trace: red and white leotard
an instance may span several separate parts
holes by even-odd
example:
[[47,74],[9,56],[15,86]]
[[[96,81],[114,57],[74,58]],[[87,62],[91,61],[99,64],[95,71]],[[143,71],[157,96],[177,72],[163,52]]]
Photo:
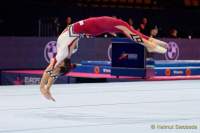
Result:
[[80,21],[73,24],[73,32],[76,34],[88,34],[92,36],[96,36],[101,34],[110,32],[111,33],[119,33],[123,32],[115,27],[116,26],[121,25],[126,27],[135,34],[138,35],[143,38],[148,39],[148,37],[142,34],[136,30],[130,27],[129,24],[124,21],[123,21],[120,19],[115,18],[106,16],[102,16],[104,17],[93,17],[83,20]]
[[96,36],[105,33],[121,33],[125,32],[115,27],[118,26],[124,26],[129,29],[132,33],[134,36],[134,34],[140,36],[141,38],[148,39],[148,37],[142,34],[136,30],[132,28],[125,22],[120,19],[113,18],[111,17],[104,16],[102,17],[94,17],[83,20],[80,21],[73,24],[67,28],[62,33],[58,38],[57,43],[57,53],[56,58],[57,62],[55,66],[56,66],[66,58],[70,58],[72,54],[76,52],[78,50],[70,47],[75,47],[75,45],[78,45],[77,41],[79,37],[80,34],[85,34],[93,36]]

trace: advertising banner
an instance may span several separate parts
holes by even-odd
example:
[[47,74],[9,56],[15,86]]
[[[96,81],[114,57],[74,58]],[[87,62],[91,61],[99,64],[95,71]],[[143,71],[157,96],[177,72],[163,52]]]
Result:
[[163,55],[159,54],[151,54],[152,57],[156,60],[200,60],[200,39],[161,39],[164,41],[168,43],[168,49],[167,53]]
[[[0,37],[0,70],[14,70],[21,69],[19,70],[28,69],[43,69],[47,66],[50,59],[56,55],[56,37]],[[111,42],[111,38],[83,38],[79,40],[78,50],[72,57],[72,62],[78,63],[81,61],[93,60],[94,61],[107,61],[111,60],[112,52]],[[161,39],[168,42],[168,52],[162,55],[160,54],[148,54],[148,56],[152,57],[157,60],[200,60],[200,39]]]

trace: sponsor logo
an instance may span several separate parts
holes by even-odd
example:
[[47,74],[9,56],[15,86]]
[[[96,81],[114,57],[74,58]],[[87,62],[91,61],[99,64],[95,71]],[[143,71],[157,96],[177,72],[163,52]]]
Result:
[[190,76],[191,74],[191,69],[187,68],[185,72],[186,74],[186,76]]
[[24,83],[24,82],[19,76],[17,77],[16,78],[13,82],[14,85],[23,85]]
[[165,71],[165,75],[168,76],[172,75],[171,74],[171,71],[168,67]]
[[111,73],[111,69],[104,68],[103,71],[103,73],[107,73],[110,74]]
[[95,66],[94,68],[94,72],[95,74],[99,74],[100,72],[100,67],[99,66]]
[[138,54],[134,54],[130,53],[132,54],[123,52],[118,59],[119,60],[137,60],[138,58]]
[[84,21],[82,20],[80,21],[79,22],[79,23],[81,26],[84,25]]
[[176,75],[182,75],[184,72],[181,70],[175,70],[172,72]]
[[55,57],[57,51],[56,46],[56,41],[51,41],[47,43],[44,50],[44,56],[45,60],[49,63],[51,58]]
[[21,77],[21,79],[18,75],[18,78],[17,76],[15,81],[13,81],[13,84],[18,85],[25,85],[38,84],[40,83],[41,78],[37,77],[27,77],[29,76]]
[[34,84],[39,84],[41,79],[42,78],[34,77],[24,77],[24,83],[25,85]]
[[165,55],[165,59],[168,60],[177,60],[179,57],[179,48],[176,42],[169,42],[168,44],[168,48],[166,54]]

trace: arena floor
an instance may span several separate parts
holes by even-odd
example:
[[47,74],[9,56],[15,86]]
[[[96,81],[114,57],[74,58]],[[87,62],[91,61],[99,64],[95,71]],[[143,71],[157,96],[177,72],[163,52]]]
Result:
[[49,101],[43,98],[40,94],[38,85],[14,86],[0,86],[0,133],[65,133],[123,133],[172,133],[189,133],[200,133],[200,80],[184,80],[182,81],[147,81],[131,82],[109,83],[72,84],[56,85],[52,87],[53,96],[56,98],[56,102]]

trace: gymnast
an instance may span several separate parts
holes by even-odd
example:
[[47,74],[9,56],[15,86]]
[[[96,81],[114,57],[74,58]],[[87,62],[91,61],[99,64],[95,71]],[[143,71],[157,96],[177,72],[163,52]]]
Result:
[[130,39],[137,43],[142,45],[146,48],[148,52],[160,53],[163,54],[167,51],[166,46],[167,48],[167,43],[164,42],[157,39],[146,36],[134,29],[127,23],[124,21],[120,19],[115,18],[106,16],[101,16],[103,17],[93,17],[79,21],[68,26],[60,35],[57,40],[57,53],[55,57],[51,59],[50,63],[44,72],[40,83],[40,90],[41,92],[47,99],[55,101],[50,92],[51,87],[54,82],[59,76],[64,75],[76,66],[72,64],[70,59],[72,55],[76,52],[78,47],[77,48],[79,38],[83,35],[96,36],[100,35],[104,33],[108,33],[115,36],[118,32],[123,34]]

